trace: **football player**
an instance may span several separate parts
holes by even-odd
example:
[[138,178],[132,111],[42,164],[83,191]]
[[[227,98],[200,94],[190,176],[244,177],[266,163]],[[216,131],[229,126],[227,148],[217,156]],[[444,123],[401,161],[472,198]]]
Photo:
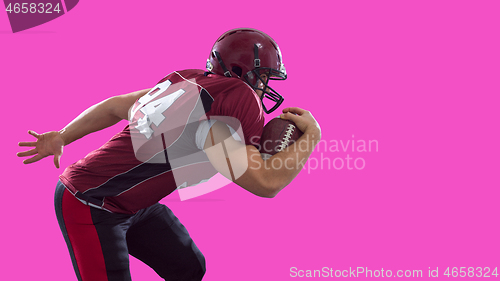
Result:
[[278,160],[282,162],[305,163],[320,138],[320,127],[309,111],[294,107],[284,109],[281,118],[292,120],[304,134],[289,150],[280,152],[267,160],[262,159],[254,141],[261,135],[264,123],[264,114],[276,110],[284,98],[268,85],[270,80],[283,80],[287,78],[280,51],[275,41],[265,33],[254,29],[233,29],[221,35],[212,48],[207,64],[207,71],[197,70],[176,71],[166,76],[153,88],[113,97],[90,107],[61,130],[39,134],[29,131],[37,140],[18,144],[34,148],[17,154],[21,157],[34,156],[23,161],[27,165],[54,154],[54,165],[59,168],[63,147],[88,134],[113,125],[124,118],[130,123],[104,145],[64,170],[57,184],[55,198],[56,215],[69,250],[78,280],[115,281],[131,280],[129,269],[129,254],[144,262],[166,280],[201,280],[205,272],[205,259],[184,228],[168,207],[157,202],[178,188],[194,185],[208,179],[219,172],[253,194],[263,197],[273,197],[296,177],[302,165],[265,165],[264,161]]

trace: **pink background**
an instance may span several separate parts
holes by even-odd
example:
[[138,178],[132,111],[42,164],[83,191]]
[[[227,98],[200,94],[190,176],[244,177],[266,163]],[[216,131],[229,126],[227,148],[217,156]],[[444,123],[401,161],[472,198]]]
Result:
[[[150,87],[170,71],[188,68],[203,68],[213,42],[223,32],[234,27],[253,27],[267,32],[280,44],[289,76],[289,80],[271,84],[286,97],[284,106],[300,106],[313,112],[323,129],[323,140],[378,140],[379,152],[332,152],[323,150],[313,153],[314,158],[363,158],[367,165],[361,170],[329,169],[325,160],[323,169],[304,171],[274,199],[258,198],[232,184],[202,197],[180,202],[177,193],[163,200],[182,221],[207,259],[206,280],[289,280],[291,267],[302,269],[365,267],[372,270],[422,270],[427,277],[429,266],[443,274],[445,267],[500,267],[499,147],[500,5],[498,1],[310,1],[293,4],[288,1],[257,2],[241,1],[138,1],[134,2],[83,0],[69,13],[51,22],[13,35],[5,12],[0,12],[0,92],[3,98],[2,175],[0,250],[0,280],[76,280],[68,253],[53,211],[53,193],[60,171],[54,168],[51,157],[33,165],[23,165],[15,155],[19,150],[16,142],[31,140],[26,130],[44,131],[59,130],[86,108],[108,97]],[[120,124],[66,146],[62,161],[63,168],[97,148],[126,124]],[[160,280],[150,268],[132,259],[133,280]]]

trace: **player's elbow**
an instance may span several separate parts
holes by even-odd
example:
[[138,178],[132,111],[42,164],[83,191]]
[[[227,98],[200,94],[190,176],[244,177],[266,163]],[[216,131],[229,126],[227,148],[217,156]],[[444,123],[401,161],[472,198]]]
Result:
[[269,191],[263,196],[260,197],[267,198],[273,198],[280,192],[278,191]]
[[279,192],[275,192],[266,190],[267,191],[262,192],[258,194],[255,195],[259,195],[257,196],[264,198],[274,198],[278,193]]
[[281,183],[277,181],[265,181],[262,183],[261,192],[259,195],[260,197],[269,198],[273,198],[288,184],[286,183]]
[[255,195],[264,198],[274,198],[279,192],[282,188],[281,188],[273,183],[260,179],[254,179],[250,182],[244,183],[236,183],[238,184],[245,189]]
[[280,192],[276,191],[270,190],[264,190],[266,191],[262,191],[258,193],[255,194],[258,196],[264,198],[273,198]]
[[[242,176],[236,179],[235,183],[257,196],[265,198],[274,198],[285,186],[289,184],[291,180],[287,176],[283,174],[267,168],[265,166],[262,162],[258,162],[254,161],[258,164],[257,165],[250,165],[245,171]],[[254,162],[249,162],[251,164]],[[260,154],[257,155],[260,157]]]

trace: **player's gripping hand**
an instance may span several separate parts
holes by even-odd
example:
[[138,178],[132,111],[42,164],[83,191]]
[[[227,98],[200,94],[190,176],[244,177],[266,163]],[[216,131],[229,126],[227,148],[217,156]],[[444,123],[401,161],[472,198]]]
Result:
[[283,114],[280,115],[280,118],[294,122],[300,131],[304,133],[309,133],[321,135],[321,131],[320,127],[318,123],[310,112],[306,110],[296,107],[291,107],[283,109]]
[[23,161],[24,164],[28,164],[33,163],[53,154],[54,156],[54,165],[59,168],[60,161],[63,151],[64,142],[59,132],[53,131],[41,134],[37,134],[37,133],[31,130],[27,132],[38,139],[34,142],[19,142],[19,146],[24,147],[36,147],[26,151],[16,153],[18,157],[23,157],[35,155],[35,156],[30,158]]

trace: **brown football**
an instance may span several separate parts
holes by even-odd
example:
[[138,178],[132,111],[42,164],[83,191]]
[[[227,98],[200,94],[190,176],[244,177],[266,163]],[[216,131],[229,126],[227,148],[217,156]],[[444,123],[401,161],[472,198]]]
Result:
[[268,159],[273,155],[283,150],[290,145],[297,141],[303,133],[297,128],[294,122],[287,120],[282,119],[278,117],[271,120],[264,126],[262,135],[260,141],[260,151],[263,159]]

